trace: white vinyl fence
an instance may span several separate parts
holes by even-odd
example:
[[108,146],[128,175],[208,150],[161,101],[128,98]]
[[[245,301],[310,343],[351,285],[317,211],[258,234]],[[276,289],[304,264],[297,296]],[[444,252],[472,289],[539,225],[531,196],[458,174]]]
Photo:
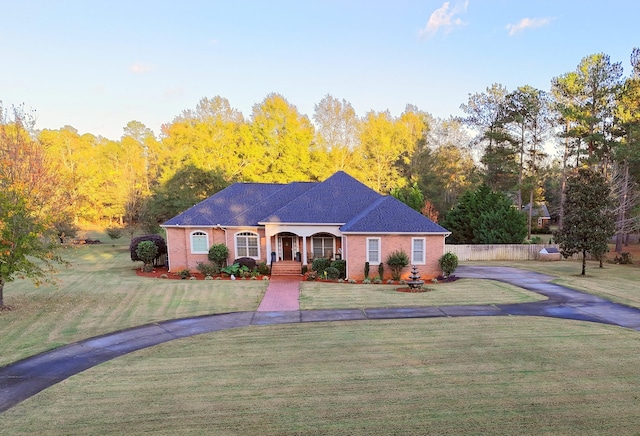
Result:
[[501,260],[538,260],[541,249],[552,247],[558,248],[558,244],[506,244],[484,245],[461,245],[445,244],[445,252],[455,253],[460,261],[478,261]]

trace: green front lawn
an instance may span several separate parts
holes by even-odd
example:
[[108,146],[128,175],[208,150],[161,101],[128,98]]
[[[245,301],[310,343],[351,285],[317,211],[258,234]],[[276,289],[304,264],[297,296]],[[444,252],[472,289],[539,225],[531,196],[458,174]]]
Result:
[[531,317],[481,317],[322,323],[252,327],[218,332],[176,341],[140,351],[83,372],[43,392],[0,415],[0,426],[5,434],[181,434],[349,434],[358,435],[431,434],[636,434],[640,425],[640,376],[638,372],[640,333],[608,325]]
[[75,341],[135,326],[169,319],[235,311],[251,311],[257,309],[268,283],[260,281],[197,281],[147,278],[136,276],[134,269],[142,264],[130,261],[128,245],[99,244],[65,248],[65,257],[73,263],[73,268],[62,270],[58,275],[60,287],[34,287],[30,281],[19,280],[5,285],[5,304],[13,306],[15,310],[0,312],[0,366]]
[[320,309],[353,308],[402,307],[457,305],[476,305],[522,303],[546,300],[544,296],[504,283],[486,280],[461,279],[454,282],[434,284],[425,284],[431,291],[418,293],[408,293],[395,291],[407,285],[366,284],[339,284],[323,282],[301,282],[300,306],[302,310]]

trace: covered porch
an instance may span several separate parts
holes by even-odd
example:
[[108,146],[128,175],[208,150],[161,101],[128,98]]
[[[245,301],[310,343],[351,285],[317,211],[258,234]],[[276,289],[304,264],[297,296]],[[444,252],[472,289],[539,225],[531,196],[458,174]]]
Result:
[[265,229],[266,245],[267,253],[270,253],[269,263],[274,264],[280,262],[296,262],[302,265],[310,265],[315,258],[321,257],[333,260],[342,258],[343,240],[337,226],[297,226],[268,224]]

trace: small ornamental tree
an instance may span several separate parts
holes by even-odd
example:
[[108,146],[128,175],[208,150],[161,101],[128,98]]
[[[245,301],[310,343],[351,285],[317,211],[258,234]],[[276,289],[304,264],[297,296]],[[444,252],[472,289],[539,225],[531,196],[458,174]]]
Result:
[[141,241],[137,246],[136,251],[137,257],[144,263],[143,268],[144,271],[147,272],[151,271],[153,267],[153,263],[157,256],[158,248],[153,241]]
[[438,262],[441,269],[445,278],[450,276],[455,271],[458,266],[458,257],[454,253],[448,252],[439,258]]
[[601,258],[607,250],[607,241],[615,234],[615,222],[610,188],[603,176],[589,169],[583,168],[566,180],[563,227],[554,234],[554,239],[560,246],[561,252],[564,257],[569,257],[576,253],[582,253],[582,268],[581,275],[585,276],[587,251],[597,258]]
[[61,258],[57,252],[60,246],[57,240],[55,229],[47,223],[45,219],[39,219],[29,207],[25,199],[15,192],[0,190],[0,311],[7,308],[4,304],[3,293],[5,283],[13,281],[17,278],[30,278],[36,286],[45,283],[55,284],[51,274],[56,272],[55,264],[69,266],[68,262]]
[[158,258],[162,255],[167,253],[167,246],[165,241],[162,236],[158,235],[150,234],[152,235],[145,235],[133,238],[130,245],[130,253],[132,261],[143,261],[143,259],[139,258],[137,252],[137,248],[140,243],[144,241],[151,241],[158,247],[158,251],[154,260]]
[[401,271],[409,265],[409,258],[407,254],[402,250],[398,250],[389,254],[386,261],[390,268],[392,273],[392,280],[400,280]]
[[208,254],[208,259],[212,262],[217,265],[221,268],[226,266],[227,260],[229,255],[229,251],[227,246],[223,244],[215,244],[210,247]]

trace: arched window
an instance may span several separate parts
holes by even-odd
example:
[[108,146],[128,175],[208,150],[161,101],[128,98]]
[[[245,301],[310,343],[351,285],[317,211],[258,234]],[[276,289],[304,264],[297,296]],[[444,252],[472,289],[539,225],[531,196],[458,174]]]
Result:
[[191,246],[191,254],[208,254],[209,244],[208,238],[208,234],[202,231],[195,231],[190,234]]
[[258,234],[251,232],[243,232],[235,234],[235,240],[236,248],[235,246],[236,257],[250,257],[256,259],[260,258],[259,242],[259,238]]

